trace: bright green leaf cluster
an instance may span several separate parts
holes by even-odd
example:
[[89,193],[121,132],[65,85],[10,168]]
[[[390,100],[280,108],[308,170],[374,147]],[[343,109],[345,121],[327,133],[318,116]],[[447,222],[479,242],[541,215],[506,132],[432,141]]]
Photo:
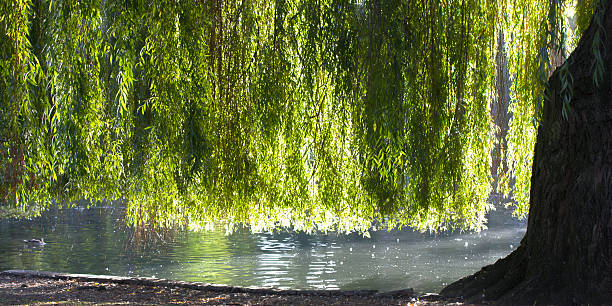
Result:
[[[433,1],[280,0],[272,1],[129,1],[7,0],[0,5],[0,188],[0,201],[11,203],[68,204],[80,198],[124,200],[132,223],[163,225],[185,224],[194,228],[212,228],[221,222],[229,230],[242,223],[259,230],[281,227],[309,231],[368,231],[374,222],[390,227],[413,226],[423,230],[454,228],[478,229],[483,226],[491,184],[490,166],[493,137],[489,106],[494,82],[494,44],[497,30],[513,33],[510,54],[514,83],[513,119],[509,136],[509,171],[506,182],[516,177],[514,194],[521,206],[527,204],[537,104],[545,87],[538,76],[551,70],[542,54],[556,50],[557,21],[565,4],[560,2],[465,0]],[[550,21],[541,24],[548,11]],[[587,6],[580,2],[579,13]]]

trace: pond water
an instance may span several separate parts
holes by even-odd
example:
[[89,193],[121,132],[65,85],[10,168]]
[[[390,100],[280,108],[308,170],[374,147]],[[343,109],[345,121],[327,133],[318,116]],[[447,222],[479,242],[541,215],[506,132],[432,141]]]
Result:
[[[409,230],[371,232],[371,239],[356,235],[310,235],[295,233],[273,233],[252,234],[247,231],[234,233],[227,236],[222,232],[191,232],[184,230],[146,231],[127,228],[123,220],[124,209],[116,208],[50,210],[33,220],[0,220],[0,270],[22,269],[60,272],[152,277],[242,286],[270,286],[278,288],[307,289],[375,289],[384,291],[413,288],[418,292],[437,292],[448,283],[470,274],[508,254],[518,245],[526,229],[526,222],[513,219],[509,210],[499,209],[491,213],[487,230],[479,233],[430,235]],[[47,244],[43,246],[27,246],[22,240],[43,237]]]

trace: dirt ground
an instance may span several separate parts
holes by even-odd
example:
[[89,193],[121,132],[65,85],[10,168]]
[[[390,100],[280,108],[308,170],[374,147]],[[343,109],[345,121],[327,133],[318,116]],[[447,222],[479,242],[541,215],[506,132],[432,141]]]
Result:
[[256,288],[258,289],[221,286],[209,286],[198,283],[193,283],[158,280],[153,281],[138,279],[117,278],[101,279],[95,276],[71,276],[67,274],[48,274],[42,275],[38,272],[28,273],[9,273],[5,272],[0,273],[0,305],[39,305],[54,304],[75,305],[92,304],[115,305],[159,305],[178,304],[201,305],[463,305],[460,300],[448,300],[436,295],[416,296],[408,290],[388,294],[363,291],[293,291]]

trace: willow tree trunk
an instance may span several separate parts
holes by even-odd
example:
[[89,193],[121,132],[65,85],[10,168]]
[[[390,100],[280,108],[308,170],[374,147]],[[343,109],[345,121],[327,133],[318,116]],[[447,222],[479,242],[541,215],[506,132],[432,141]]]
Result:
[[[519,247],[507,257],[443,289],[442,294],[448,296],[463,296],[469,301],[496,301],[502,304],[565,304],[580,303],[599,304],[612,302],[612,1],[608,0],[604,12],[601,29],[593,20],[567,63],[569,72],[573,79],[573,93],[567,118],[562,117],[563,92],[562,79],[569,79],[567,73],[557,70],[550,78],[549,95],[552,101],[545,102],[536,143],[530,196],[531,202],[527,232]],[[593,40],[598,30],[602,41],[599,49],[603,57],[604,69],[603,79],[594,82],[594,49],[599,44]]]

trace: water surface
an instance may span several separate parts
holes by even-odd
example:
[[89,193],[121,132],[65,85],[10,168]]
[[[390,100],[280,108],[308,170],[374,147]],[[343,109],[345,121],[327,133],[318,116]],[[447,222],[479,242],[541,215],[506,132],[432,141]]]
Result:
[[[182,230],[148,231],[126,228],[123,219],[124,210],[117,208],[76,209],[50,210],[33,220],[0,220],[0,270],[22,269],[60,272],[152,277],[243,286],[272,286],[278,288],[307,289],[376,289],[382,291],[413,288],[418,292],[437,292],[448,283],[470,274],[508,254],[517,246],[525,232],[526,223],[512,218],[507,210],[497,210],[489,216],[489,229],[480,233],[431,235],[408,230],[371,232],[371,239],[356,235],[308,235],[296,233],[271,233],[253,234],[243,231],[226,236],[223,232],[201,233]],[[24,244],[22,239],[45,237],[46,246],[32,246]]]

